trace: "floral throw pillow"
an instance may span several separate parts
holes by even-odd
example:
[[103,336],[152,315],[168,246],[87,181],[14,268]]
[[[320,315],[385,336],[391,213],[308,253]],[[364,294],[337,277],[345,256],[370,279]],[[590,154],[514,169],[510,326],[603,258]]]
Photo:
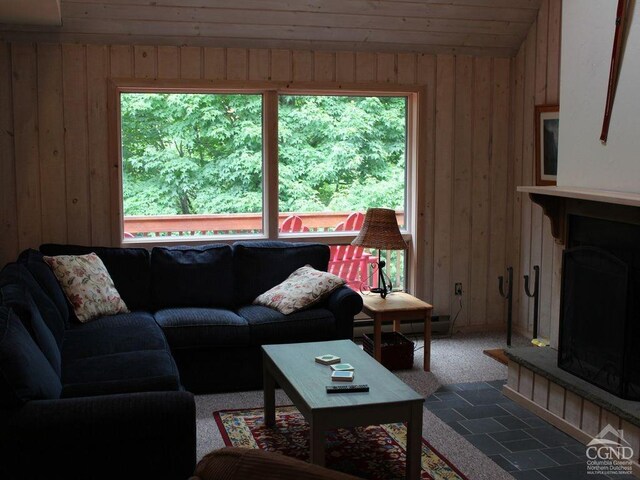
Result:
[[292,273],[286,280],[260,295],[254,300],[253,304],[266,306],[274,309],[286,315],[306,308],[320,301],[336,289],[345,284],[345,280],[333,274],[317,270],[309,265],[305,265]]
[[120,296],[108,272],[101,259],[94,252],[84,255],[77,255],[43,256],[44,260],[52,270],[61,286],[67,298],[70,302],[79,321],[84,323],[101,316],[129,312],[128,308]]

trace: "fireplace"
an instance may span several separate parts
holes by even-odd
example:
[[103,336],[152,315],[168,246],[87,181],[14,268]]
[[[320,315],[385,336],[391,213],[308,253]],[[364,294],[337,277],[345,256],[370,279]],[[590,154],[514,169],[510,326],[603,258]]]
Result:
[[526,347],[508,349],[508,380],[502,391],[505,395],[583,443],[588,444],[609,424],[634,448],[633,475],[640,479],[638,456],[640,449],[640,347],[640,271],[640,193],[625,193],[564,186],[518,186],[518,191],[528,193],[533,201],[541,206],[551,225],[551,233],[555,239],[553,273],[553,300],[550,330],[550,348]]
[[597,218],[578,214],[568,214],[566,218],[566,243],[563,258],[558,363],[559,367],[621,398],[640,401],[640,292],[640,225],[614,219]]

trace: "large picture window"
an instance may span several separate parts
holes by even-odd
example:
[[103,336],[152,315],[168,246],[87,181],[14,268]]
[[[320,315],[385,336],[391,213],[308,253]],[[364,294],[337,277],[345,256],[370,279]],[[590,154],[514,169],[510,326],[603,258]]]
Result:
[[[331,245],[330,270],[346,279],[353,288],[366,284],[373,286],[377,278],[373,271],[379,252],[350,246],[350,241],[360,229],[367,207],[394,208],[402,232],[411,240],[411,173],[410,94],[353,92],[345,93],[259,91],[190,91],[184,88],[173,91],[129,87],[117,91],[121,186],[122,244],[148,244],[180,242],[234,241],[243,238],[282,238],[325,242]],[[406,278],[406,252],[383,252],[395,287],[403,288]]]

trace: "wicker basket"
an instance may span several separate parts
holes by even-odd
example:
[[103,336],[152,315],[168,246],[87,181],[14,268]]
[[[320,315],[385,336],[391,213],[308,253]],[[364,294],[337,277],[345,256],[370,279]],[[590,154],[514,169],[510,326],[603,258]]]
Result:
[[[381,362],[383,366],[390,370],[409,369],[413,368],[414,352],[414,343],[398,332],[382,332],[381,337]],[[373,357],[374,355],[374,344],[372,336],[364,334],[363,339],[363,343],[364,351]]]

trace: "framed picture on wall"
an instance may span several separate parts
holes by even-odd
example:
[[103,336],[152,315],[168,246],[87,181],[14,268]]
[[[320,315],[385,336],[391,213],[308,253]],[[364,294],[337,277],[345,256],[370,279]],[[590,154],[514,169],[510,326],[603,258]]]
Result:
[[551,185],[556,185],[558,161],[559,108],[559,105],[543,105],[539,106],[535,106],[535,135],[536,185],[546,186]]

